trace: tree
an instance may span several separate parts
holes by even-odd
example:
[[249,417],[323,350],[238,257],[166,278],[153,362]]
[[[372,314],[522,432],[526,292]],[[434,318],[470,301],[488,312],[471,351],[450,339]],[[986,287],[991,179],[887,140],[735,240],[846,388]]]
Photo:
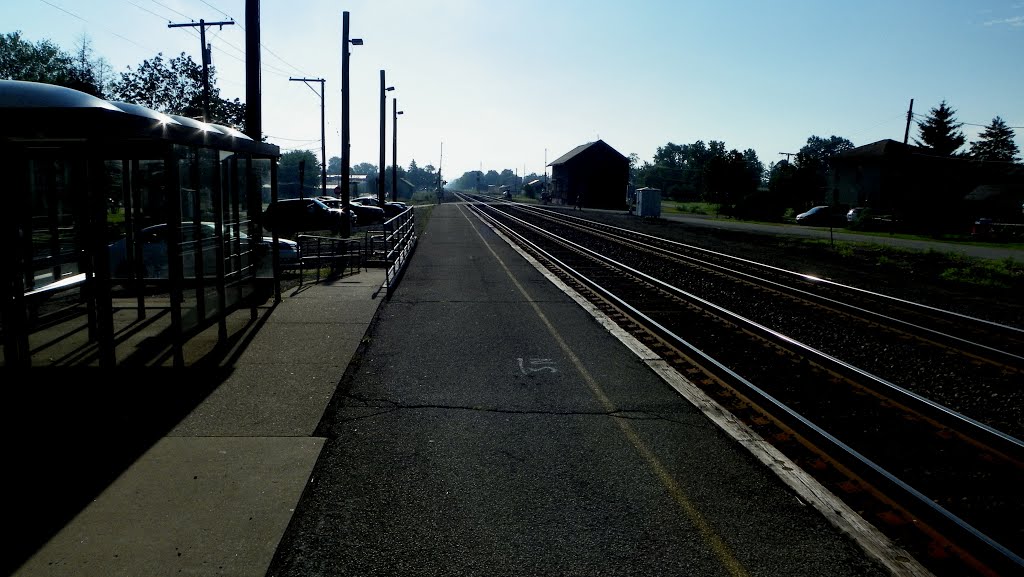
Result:
[[785,159],[771,165],[769,169],[769,173],[768,186],[770,193],[780,198],[785,205],[792,206],[796,198],[796,166]]
[[928,147],[940,155],[952,156],[966,141],[964,134],[959,130],[962,124],[956,121],[955,115],[956,111],[948,106],[944,99],[938,107],[931,109],[929,115],[924,121],[919,123],[919,138],[914,140],[916,145]]
[[22,38],[20,31],[0,35],[0,78],[4,79],[46,83],[63,86],[67,85],[73,58],[50,41],[45,40],[33,43]]
[[88,36],[83,35],[80,40],[72,59],[69,71],[69,87],[103,98],[111,91],[111,85],[114,77],[111,67],[105,59],[94,57],[91,40]]
[[497,171],[493,170],[488,170],[484,176],[483,183],[483,188],[485,189],[490,186],[498,186],[502,184],[500,175]]
[[828,138],[824,138],[812,135],[807,140],[805,145],[799,150],[795,160],[796,170],[792,182],[795,195],[793,199],[798,204],[817,204],[824,202],[831,178],[833,157],[840,153],[854,148],[852,142],[845,138],[833,135]]
[[833,135],[828,138],[824,138],[813,135],[807,139],[806,143],[799,151],[805,158],[814,159],[829,169],[831,168],[831,161],[832,157],[839,153],[853,149],[854,145],[851,141],[845,138]]
[[731,212],[733,206],[740,200],[755,191],[760,183],[760,175],[751,170],[743,153],[735,149],[725,154],[712,157],[705,166],[705,184],[707,189],[703,196],[705,201],[718,204],[725,208],[725,212]]
[[670,142],[656,150],[652,164],[645,163],[644,167],[637,172],[637,185],[660,188],[668,197],[679,200],[695,200],[708,191],[704,181],[706,173],[705,168],[712,159],[726,156],[725,142],[711,140],[707,145],[702,140],[692,144],[678,145]]
[[[320,185],[320,165],[317,154],[308,150],[295,150],[282,153],[278,167],[279,197],[284,198],[319,196],[316,192]],[[300,163],[303,163],[301,174],[301,190],[300,187]]]
[[749,176],[755,184],[755,189],[766,183],[766,173],[764,165],[759,159],[754,149],[746,149],[743,153],[744,160]]
[[[141,105],[161,112],[199,119],[203,113],[203,79],[202,68],[183,52],[176,58],[165,61],[161,52],[153,59],[144,61],[134,71],[129,67],[128,71],[122,73],[119,80],[114,82],[112,88],[115,99]],[[208,66],[210,103],[209,118],[211,122],[233,126],[244,129],[245,119],[245,104],[236,99],[231,101],[220,98],[220,90],[216,86],[216,69],[212,66]]]
[[417,190],[435,188],[437,181],[437,176],[435,167],[429,164],[424,167],[420,167],[413,158],[407,172],[407,178]]
[[629,183],[636,183],[638,179],[640,168],[641,170],[639,156],[636,152],[628,154],[629,168]]
[[109,64],[101,58],[94,58],[89,37],[83,36],[73,57],[48,40],[33,43],[23,39],[20,32],[0,34],[0,78],[43,83],[69,87],[105,99],[112,75]]
[[1018,156],[1019,150],[1014,140],[1016,135],[1013,130],[997,115],[988,126],[979,135],[979,139],[970,144],[970,156],[975,159],[987,161],[1019,162]]
[[328,174],[341,174],[341,158],[336,156],[328,158]]
[[350,168],[350,174],[371,175],[376,175],[378,171],[378,166],[374,164],[364,162],[355,165]]

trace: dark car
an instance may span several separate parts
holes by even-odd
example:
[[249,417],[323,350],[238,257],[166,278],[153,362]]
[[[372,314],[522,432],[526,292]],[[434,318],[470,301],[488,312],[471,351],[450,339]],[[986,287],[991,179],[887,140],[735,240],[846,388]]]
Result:
[[408,208],[405,203],[388,201],[382,204],[378,200],[376,197],[370,196],[364,196],[352,200],[352,202],[360,205],[367,206],[379,207],[383,209],[385,213],[385,217],[389,219],[404,211]]
[[821,205],[812,208],[805,212],[798,214],[795,218],[797,224],[815,226],[832,226],[837,224],[837,219],[831,206]]
[[[279,262],[282,268],[293,268],[297,267],[300,261],[300,249],[298,243],[293,240],[282,238],[278,238],[277,245],[279,252]],[[264,271],[269,270],[270,256],[273,249],[274,243],[273,237],[265,236],[261,240],[260,245],[264,251],[267,257],[264,261]]]
[[[216,274],[217,238],[215,225],[211,222],[202,222],[197,226],[191,223],[183,223],[180,232],[182,269],[187,279],[195,276],[198,250],[201,246],[204,276]],[[168,239],[171,232],[166,222],[142,228],[135,239],[141,246],[142,259],[140,273],[145,278],[167,278],[169,273]],[[133,263],[128,253],[127,238],[123,237],[108,245],[111,278],[124,278],[132,271]],[[278,242],[280,262],[285,269],[298,264],[299,248],[295,241],[282,238]],[[273,237],[263,236],[259,244],[264,256],[270,256],[273,245]],[[249,237],[244,233],[238,233],[241,251],[249,251]],[[261,272],[269,272],[269,258],[263,258]]]
[[[353,217],[353,226],[366,226],[383,222],[386,217],[385,212],[378,207],[359,203],[354,199],[350,201],[349,209]],[[321,198],[322,201],[332,207],[343,210],[343,202],[341,199],[327,198],[328,199]]]
[[279,236],[289,237],[301,232],[322,231],[329,231],[335,234],[340,233],[347,217],[342,210],[331,208],[318,199],[312,198],[304,199],[285,199],[272,202],[266,209],[264,215],[264,225]]
[[356,212],[351,209],[351,204],[347,212],[344,207],[342,199],[326,196],[322,196],[317,198],[330,208],[340,210],[347,213],[350,219],[351,226],[354,227],[358,225],[358,216]]

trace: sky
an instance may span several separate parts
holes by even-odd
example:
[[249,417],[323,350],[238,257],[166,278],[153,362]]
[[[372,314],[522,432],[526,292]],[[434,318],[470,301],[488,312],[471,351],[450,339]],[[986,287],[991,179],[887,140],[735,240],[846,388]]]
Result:
[[[624,155],[636,154],[641,163],[651,161],[660,146],[718,140],[731,150],[754,149],[766,167],[799,150],[811,136],[840,136],[859,146],[884,139],[903,140],[911,99],[916,122],[944,100],[955,110],[969,144],[997,115],[1015,129],[1017,145],[1024,153],[1024,0],[860,0],[851,3],[810,0],[363,0],[269,0],[260,3],[261,83],[264,134],[284,151],[307,150],[321,156],[320,82],[307,84],[290,78],[323,78],[326,157],[340,156],[343,12],[349,12],[350,36],[365,42],[350,49],[351,163],[380,164],[380,70],[394,90],[386,93],[385,165],[391,166],[397,135],[397,164],[440,167],[447,181],[473,170],[543,174],[546,165],[579,145],[601,139]],[[27,41],[49,40],[72,54],[85,38],[117,75],[161,53],[168,59],[184,53],[201,63],[198,27],[168,27],[169,23],[234,20],[236,24],[206,29],[222,98],[245,100],[245,0],[3,0],[0,4],[0,33],[20,32]],[[395,133],[393,99],[401,112]],[[910,144],[918,134],[916,123],[910,128]]]

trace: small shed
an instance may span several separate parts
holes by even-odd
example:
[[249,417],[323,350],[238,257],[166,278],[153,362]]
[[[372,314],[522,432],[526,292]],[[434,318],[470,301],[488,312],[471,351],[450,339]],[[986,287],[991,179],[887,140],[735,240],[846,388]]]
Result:
[[636,200],[637,198],[636,212],[637,216],[659,218],[661,211],[661,190],[656,188],[646,187],[641,187],[636,190]]

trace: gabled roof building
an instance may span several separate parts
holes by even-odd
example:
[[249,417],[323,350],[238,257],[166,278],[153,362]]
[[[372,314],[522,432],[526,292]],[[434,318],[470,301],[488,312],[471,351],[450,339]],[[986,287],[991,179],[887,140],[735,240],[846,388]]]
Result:
[[629,159],[601,140],[597,140],[578,146],[549,164],[552,169],[552,203],[578,206],[584,208],[627,209],[626,200],[629,177]]

